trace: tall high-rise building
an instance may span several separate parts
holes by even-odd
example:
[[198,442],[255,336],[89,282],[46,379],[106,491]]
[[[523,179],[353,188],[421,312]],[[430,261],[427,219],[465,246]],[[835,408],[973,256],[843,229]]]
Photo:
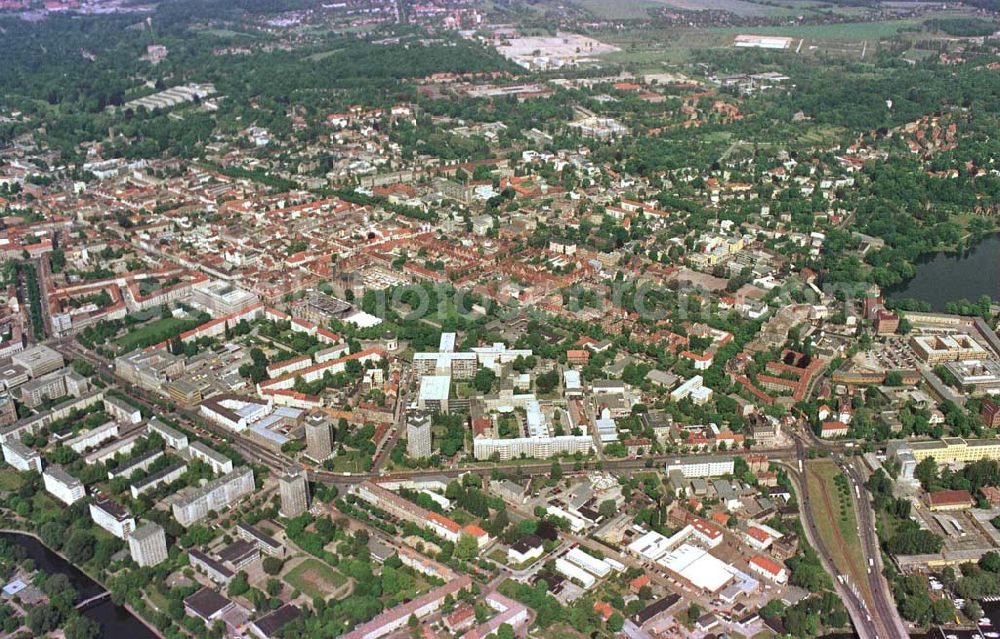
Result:
[[309,506],[309,495],[307,477],[305,469],[296,463],[284,469],[278,479],[281,504],[280,513],[283,517],[292,518],[305,513]]
[[431,456],[432,452],[431,418],[429,414],[425,413],[410,413],[407,417],[407,453],[409,457],[416,459],[427,458]]
[[316,461],[325,461],[332,453],[332,437],[330,421],[325,414],[320,411],[315,411],[306,416],[305,423],[306,455]]
[[167,559],[168,555],[164,530],[159,524],[148,522],[135,529],[128,538],[129,549],[132,559],[140,566],[153,566]]

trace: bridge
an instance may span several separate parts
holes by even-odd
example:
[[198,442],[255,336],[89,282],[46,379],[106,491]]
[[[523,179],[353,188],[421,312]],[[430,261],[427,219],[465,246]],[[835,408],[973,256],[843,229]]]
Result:
[[77,610],[81,611],[95,604],[110,598],[111,594],[110,591],[103,591],[103,592],[88,598],[78,603],[73,607]]

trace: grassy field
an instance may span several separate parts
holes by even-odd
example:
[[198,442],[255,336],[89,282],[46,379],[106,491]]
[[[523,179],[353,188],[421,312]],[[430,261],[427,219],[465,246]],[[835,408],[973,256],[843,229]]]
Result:
[[598,18],[612,20],[644,19],[649,16],[648,10],[664,6],[662,2],[653,0],[578,0],[574,3]]
[[154,321],[134,330],[130,330],[123,336],[115,340],[115,344],[125,353],[145,345],[152,336],[165,335],[167,339],[186,330],[191,322],[187,320],[171,317]]
[[890,20],[892,21],[872,22],[842,23],[834,24],[773,26],[763,27],[722,27],[710,30],[717,33],[738,34],[754,34],[796,37],[820,40],[846,40],[850,41],[871,40],[882,38],[888,38],[897,35],[901,30],[920,26],[921,22],[916,20]]
[[23,483],[18,472],[12,468],[6,467],[0,470],[0,491],[15,491],[19,489]]
[[851,582],[861,590],[867,601],[871,599],[866,579],[867,568],[857,528],[857,520],[850,495],[838,486],[838,477],[844,477],[836,464],[829,460],[814,460],[806,463],[805,470],[809,500],[809,508],[825,547],[831,554],[838,573],[848,575]]
[[369,457],[358,451],[348,450],[343,454],[339,454],[333,458],[333,472],[364,472],[364,460]]
[[306,57],[306,60],[313,62],[318,62],[335,55],[344,49],[334,49],[313,54]]
[[687,61],[693,50],[732,46],[732,38],[731,34],[692,29],[668,29],[658,32],[642,32],[637,35],[630,33],[619,39],[609,37],[605,40],[619,47],[623,50],[599,56],[600,60],[610,63],[634,65],[641,71],[655,72],[664,70],[664,65],[678,64]]
[[166,597],[160,590],[158,587],[151,587],[146,590],[146,596],[150,603],[159,611],[165,613],[169,610],[169,601]]
[[744,0],[661,0],[661,4],[667,7],[684,10],[704,10],[708,9],[726,11],[742,16],[766,16],[781,12],[783,8],[773,7]]
[[315,558],[310,557],[291,570],[283,579],[292,587],[313,598],[317,597],[326,598],[346,583],[346,578],[327,564]]

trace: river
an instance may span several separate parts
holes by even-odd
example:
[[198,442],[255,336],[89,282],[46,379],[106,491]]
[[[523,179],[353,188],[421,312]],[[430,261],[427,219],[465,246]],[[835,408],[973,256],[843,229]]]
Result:
[[[59,555],[50,550],[34,537],[18,533],[0,532],[0,538],[23,547],[38,569],[48,574],[60,573],[66,575],[79,594],[79,600],[83,600],[101,593],[105,589],[99,584]],[[108,598],[82,611],[84,615],[101,625],[101,637],[105,639],[157,639],[156,635],[141,621],[122,606],[116,605]]]
[[921,259],[916,265],[916,276],[900,286],[887,289],[887,297],[891,299],[903,299],[912,298],[929,303],[934,311],[942,311],[947,303],[966,299],[974,303],[984,294],[995,300],[1000,299],[1000,234],[987,237],[964,253],[938,253]]

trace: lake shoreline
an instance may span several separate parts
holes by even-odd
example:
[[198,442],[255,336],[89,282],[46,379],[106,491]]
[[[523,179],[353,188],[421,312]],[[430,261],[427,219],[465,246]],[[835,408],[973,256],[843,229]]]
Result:
[[882,289],[885,299],[896,301],[912,299],[928,303],[932,311],[943,312],[947,304],[965,299],[975,304],[982,295],[987,295],[993,300],[1000,299],[1000,232],[985,235],[978,241],[962,250],[944,250],[922,254],[914,265],[916,270],[913,277],[896,285]]

